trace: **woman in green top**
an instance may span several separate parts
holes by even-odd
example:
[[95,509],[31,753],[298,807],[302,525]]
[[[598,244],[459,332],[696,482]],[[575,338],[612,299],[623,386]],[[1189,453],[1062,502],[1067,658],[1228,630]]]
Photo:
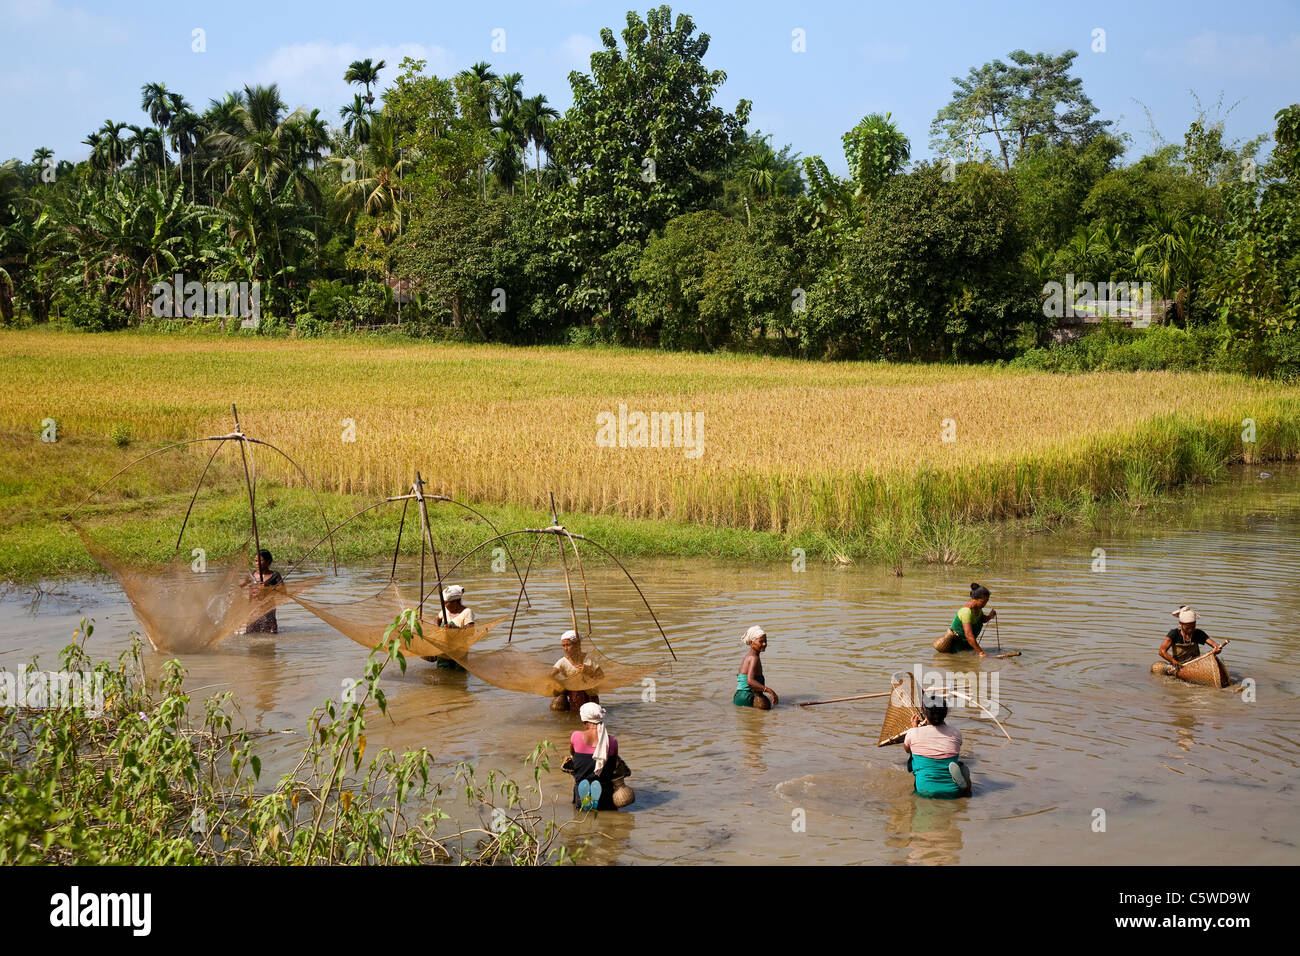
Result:
[[980,647],[978,639],[984,624],[996,618],[996,611],[983,612],[990,597],[990,591],[985,587],[976,583],[971,583],[970,598],[957,612],[947,632],[932,643],[936,650],[945,653],[951,653],[974,649],[982,659],[988,656]]

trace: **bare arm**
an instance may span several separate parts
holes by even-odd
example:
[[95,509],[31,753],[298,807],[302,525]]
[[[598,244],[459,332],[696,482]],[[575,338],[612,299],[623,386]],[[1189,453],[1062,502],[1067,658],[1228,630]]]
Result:
[[1158,650],[1158,655],[1162,658],[1176,667],[1180,666],[1175,658],[1169,652],[1172,646],[1172,639],[1166,635]]
[[987,656],[978,643],[970,622],[962,622],[967,642],[979,655],[982,658]]
[[756,678],[755,673],[758,668],[758,655],[748,655],[742,665],[742,671],[745,675],[750,689],[756,692],[770,694],[774,705],[780,702],[775,691],[762,683]]

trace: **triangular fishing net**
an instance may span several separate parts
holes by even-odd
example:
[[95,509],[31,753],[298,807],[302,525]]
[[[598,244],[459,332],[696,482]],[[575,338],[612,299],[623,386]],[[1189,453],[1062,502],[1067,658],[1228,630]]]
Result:
[[919,705],[913,675],[905,672],[901,677],[896,676],[892,682],[890,695],[884,721],[878,742],[878,747],[901,742],[907,730],[912,727],[912,718],[919,715],[923,724],[927,721]]
[[[408,599],[393,582],[377,594],[359,601],[343,604],[321,603],[294,596],[296,603],[357,643],[370,650],[383,644],[385,633],[403,611],[414,608],[419,601]],[[423,638],[412,634],[403,644],[403,652],[409,656],[429,657],[442,656],[459,660],[467,654],[470,648],[506,618],[501,618],[463,628],[434,627],[431,622],[422,625]]]
[[188,557],[172,564],[149,564],[134,566],[118,558],[91,540],[81,528],[76,529],[90,555],[118,581],[154,650],[166,652],[191,653],[205,651],[293,597],[295,593],[319,584],[319,578],[272,586],[240,587],[248,579],[250,566],[247,546],[222,566],[209,565],[202,571],[194,571]]
[[545,657],[512,645],[488,651],[473,651],[455,658],[470,674],[503,689],[549,697],[564,691],[608,691],[621,687],[640,683],[644,677],[660,669],[665,664],[627,665],[613,660],[594,648],[583,650],[599,670],[595,673],[566,678],[550,675],[559,655]]

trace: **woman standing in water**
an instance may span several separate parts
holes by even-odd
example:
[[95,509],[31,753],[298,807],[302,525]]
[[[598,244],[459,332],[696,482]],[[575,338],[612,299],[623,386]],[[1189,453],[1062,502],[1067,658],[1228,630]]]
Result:
[[[762,628],[756,625],[750,627],[741,641],[748,649],[737,674],[737,688],[733,696],[733,703],[738,706],[767,710],[779,703],[778,695],[773,689],[765,685],[760,656],[768,643],[766,634]],[[771,702],[766,698],[767,694],[771,694]]]
[[942,653],[951,653],[975,649],[981,659],[987,657],[977,641],[985,623],[996,618],[996,611],[983,612],[991,595],[988,588],[973,582],[970,587],[970,599],[957,612],[946,633],[933,642],[933,648]]

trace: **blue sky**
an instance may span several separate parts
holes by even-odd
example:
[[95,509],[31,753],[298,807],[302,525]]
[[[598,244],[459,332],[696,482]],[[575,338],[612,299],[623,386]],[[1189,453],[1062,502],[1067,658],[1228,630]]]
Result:
[[[1300,5],[1279,0],[1229,4],[1213,0],[1102,2],[868,2],[738,3],[693,0],[672,9],[690,14],[712,41],[705,63],[729,74],[718,101],[730,110],[741,97],[753,101],[751,124],[805,155],[820,153],[834,170],[845,170],[840,137],[866,113],[890,111],[912,143],[914,157],[929,156],[929,122],[952,95],[952,77],[1020,48],[1033,52],[1079,51],[1074,71],[1105,118],[1133,136],[1129,161],[1152,145],[1145,105],[1165,139],[1178,142],[1195,112],[1193,91],[1212,112],[1222,92],[1228,137],[1243,139],[1273,129],[1272,114],[1300,97]],[[389,61],[380,81],[391,80],[403,55],[419,56],[444,77],[483,59],[500,72],[522,72],[526,95],[542,92],[561,110],[571,102],[567,73],[585,67],[603,26],[621,32],[628,0],[538,0],[512,3],[366,2],[296,4],[273,2],[178,3],[143,0],[122,4],[45,0],[0,0],[0,156],[28,159],[36,146],[50,146],[59,158],[83,159],[88,149],[79,141],[106,119],[144,124],[138,93],[143,83],[160,80],[198,106],[248,82],[278,82],[289,106],[319,107],[332,122],[351,95],[341,78],[348,61],[368,56]],[[206,53],[192,52],[192,30],[205,30]],[[792,51],[792,30],[805,30],[806,53]],[[1105,52],[1091,51],[1097,28],[1105,30]],[[495,29],[504,30],[505,52],[492,51]]]

